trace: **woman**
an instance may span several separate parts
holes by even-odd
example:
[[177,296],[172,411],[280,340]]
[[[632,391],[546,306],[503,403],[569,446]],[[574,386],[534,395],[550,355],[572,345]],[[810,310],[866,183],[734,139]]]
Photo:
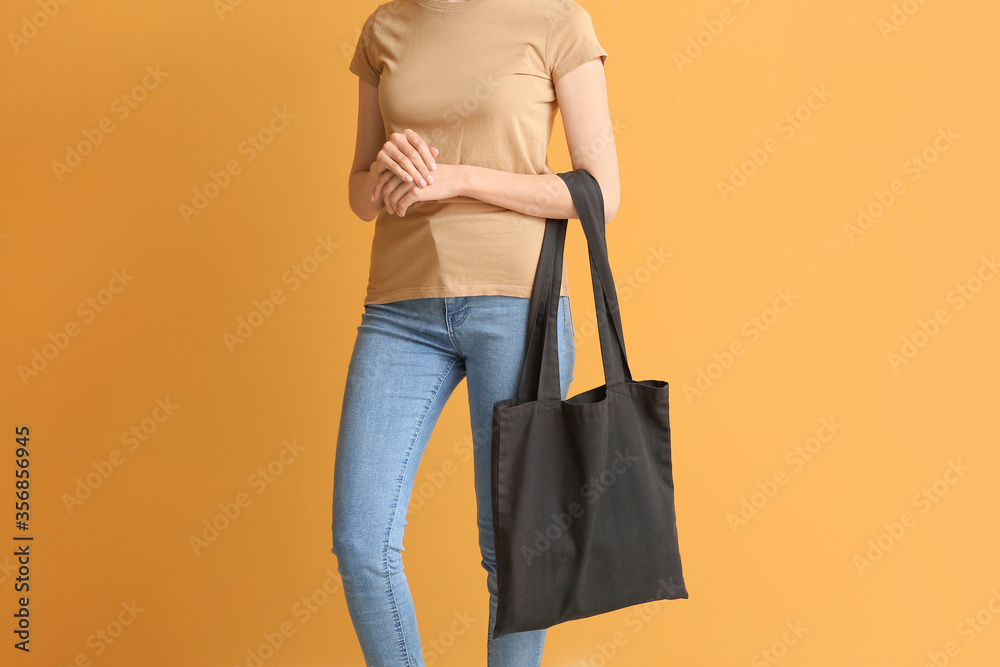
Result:
[[[351,617],[368,665],[424,665],[415,612],[401,561],[403,529],[411,491],[422,454],[445,402],[463,377],[467,379],[480,547],[490,595],[487,649],[489,667],[527,667],[540,664],[546,630],[523,632],[492,639],[497,594],[489,473],[493,403],[516,395],[523,360],[530,296],[546,218],[578,218],[568,187],[548,165],[546,153],[556,108],[560,108],[574,170],[587,169],[600,183],[609,222],[619,203],[619,174],[603,65],[608,56],[598,41],[588,12],[573,0],[391,0],[377,6],[363,26],[350,68],[359,78],[357,141],[348,189],[352,211],[365,222],[376,218],[365,306],[348,371],[335,462],[333,498],[333,543]],[[573,376],[575,349],[565,266],[559,306],[559,357],[563,399]]]

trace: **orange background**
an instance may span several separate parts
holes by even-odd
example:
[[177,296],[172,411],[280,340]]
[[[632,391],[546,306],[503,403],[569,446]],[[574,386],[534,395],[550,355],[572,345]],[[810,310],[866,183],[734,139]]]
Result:
[[[997,430],[1000,300],[997,180],[1000,9],[993,3],[736,1],[656,2],[584,0],[603,46],[621,170],[622,205],[607,234],[635,376],[670,381],[679,539],[690,597],[567,623],[549,630],[543,665],[555,667],[615,665],[995,665],[1000,651],[1000,577],[995,512],[1000,502]],[[355,139],[357,78],[346,67],[372,2],[70,2],[13,0],[3,4],[0,252],[3,458],[0,605],[3,664],[248,666],[263,645],[266,666],[363,665],[330,550],[330,500],[340,401],[365,289],[372,227],[351,215],[346,188]],[[407,526],[404,557],[429,665],[484,665],[487,593],[476,537],[467,399],[464,382],[446,407],[421,465]],[[15,427],[31,427],[31,654],[15,650]],[[574,395],[602,382],[584,240],[572,224],[567,248],[578,348]],[[277,289],[279,298],[244,341],[227,344],[227,336]],[[557,172],[572,169],[558,120],[549,162]],[[182,214],[214,178],[221,184],[197,214]],[[225,529],[196,549],[190,540],[214,520]],[[68,172],[52,166],[80,144],[85,155]],[[474,617],[473,625],[449,636],[456,613]],[[243,143],[261,133],[260,150]]]

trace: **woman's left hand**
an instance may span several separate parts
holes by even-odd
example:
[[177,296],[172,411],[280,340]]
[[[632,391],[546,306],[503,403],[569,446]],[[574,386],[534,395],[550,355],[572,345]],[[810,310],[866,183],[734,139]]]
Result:
[[382,192],[383,201],[388,212],[401,217],[405,216],[406,209],[415,202],[447,199],[462,195],[462,165],[443,164],[439,162],[434,172],[434,182],[422,187],[417,186],[416,182],[406,182],[394,174],[385,185]]

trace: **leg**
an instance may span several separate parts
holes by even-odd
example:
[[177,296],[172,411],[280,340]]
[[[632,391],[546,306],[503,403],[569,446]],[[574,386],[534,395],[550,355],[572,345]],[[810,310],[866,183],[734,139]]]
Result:
[[[469,297],[470,314],[458,332],[459,347],[466,356],[467,380],[474,445],[474,465],[479,535],[483,566],[486,570],[490,602],[487,642],[488,667],[528,667],[540,665],[547,630],[514,633],[492,640],[497,601],[496,572],[492,524],[491,475],[491,444],[493,403],[516,395],[523,363],[528,312],[530,300],[526,298],[493,296]],[[575,346],[569,298],[561,296],[559,306],[559,343],[558,347],[562,398],[566,398],[575,362]]]
[[465,373],[464,362],[456,352],[444,321],[444,304],[442,299],[413,299],[365,307],[349,367],[339,429],[334,472],[332,538],[350,615],[368,666],[424,666],[415,610],[402,565],[402,540],[410,494],[421,457],[444,404]]

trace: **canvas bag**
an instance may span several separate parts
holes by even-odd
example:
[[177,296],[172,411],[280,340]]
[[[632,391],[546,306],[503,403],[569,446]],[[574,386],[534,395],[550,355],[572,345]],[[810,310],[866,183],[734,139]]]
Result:
[[517,397],[494,403],[491,454],[492,511],[499,601],[493,636],[538,629],[655,600],[688,598],[681,566],[676,525],[667,384],[664,380],[632,380],[625,350],[616,292],[608,260],[605,232],[603,195],[595,178],[584,169],[557,174],[568,186],[588,242],[605,384],[561,400],[558,354],[558,307],[567,219],[548,219],[531,297],[525,357]]

